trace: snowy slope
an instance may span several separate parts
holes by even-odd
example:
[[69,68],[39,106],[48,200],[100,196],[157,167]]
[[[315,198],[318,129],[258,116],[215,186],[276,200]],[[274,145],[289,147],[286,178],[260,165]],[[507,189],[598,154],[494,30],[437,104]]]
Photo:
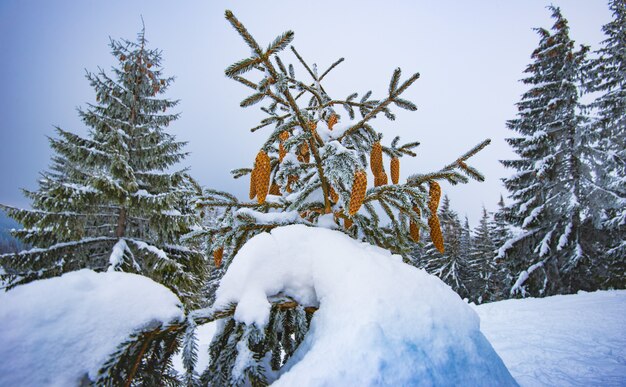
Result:
[[0,292],[0,386],[76,386],[87,373],[93,381],[102,364],[115,349],[133,331],[146,325],[182,318],[179,300],[171,291],[147,278],[137,275],[117,272],[97,273],[85,269],[50,279],[37,281],[17,287],[9,292]]
[[402,262],[401,257],[379,248],[356,241],[340,232],[300,225],[275,228],[269,233],[262,233],[249,240],[238,253],[222,280],[217,292],[216,307],[237,303],[234,319],[263,328],[268,323],[270,307],[267,297],[282,294],[293,298],[303,305],[320,305],[312,319],[310,331],[292,358],[288,361],[274,385],[297,386],[505,386],[516,385],[501,360],[480,331],[478,316],[463,300],[439,279]]
[[619,290],[559,296],[538,299],[508,300],[474,307],[481,319],[481,329],[503,360],[519,384],[525,386],[626,386],[626,290]]

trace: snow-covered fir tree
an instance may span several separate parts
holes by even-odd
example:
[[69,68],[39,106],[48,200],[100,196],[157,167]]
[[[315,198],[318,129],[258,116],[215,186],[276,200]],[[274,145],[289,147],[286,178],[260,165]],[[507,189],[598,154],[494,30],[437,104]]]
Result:
[[595,155],[595,167],[596,183],[599,188],[594,199],[602,202],[602,226],[607,230],[608,242],[603,248],[604,262],[600,262],[598,266],[605,266],[605,285],[622,287],[626,280],[626,269],[624,261],[626,254],[626,3],[622,0],[613,0],[608,3],[613,16],[612,21],[602,27],[606,37],[601,48],[596,52],[597,56],[585,66],[586,82],[587,91],[597,93],[598,97],[591,105],[597,117],[592,124],[598,145]]
[[[586,269],[585,261],[588,257],[582,241],[581,228],[589,207],[591,173],[585,158],[591,154],[589,147],[589,132],[584,130],[586,119],[581,113],[581,105],[579,101],[579,86],[582,64],[585,57],[586,47],[576,51],[570,38],[568,23],[557,7],[549,7],[555,22],[551,32],[542,28],[536,29],[540,39],[539,46],[532,54],[533,62],[524,70],[528,76],[521,81],[530,87],[517,105],[519,111],[517,117],[507,122],[507,127],[519,136],[506,139],[520,158],[501,162],[507,167],[516,170],[516,174],[503,180],[513,202],[507,208],[507,220],[514,225],[523,229],[523,233],[508,241],[500,251],[505,254],[509,247],[526,245],[531,254],[517,254],[521,262],[517,262],[519,277],[514,285],[515,291],[524,292],[528,290],[537,295],[569,292],[580,286],[576,281],[585,279],[578,274]],[[532,271],[545,276],[531,275],[532,289],[525,286]]]
[[469,273],[468,269],[469,241],[470,236],[468,231],[462,225],[457,214],[450,206],[450,201],[447,195],[445,195],[439,210],[439,216],[444,242],[444,250],[437,249],[432,242],[425,245],[424,251],[419,259],[419,266],[423,268],[429,273],[438,277],[447,284],[458,294],[463,298],[469,297],[470,293],[468,287]]
[[506,241],[510,239],[512,235],[507,222],[505,218],[506,211],[506,207],[503,196],[500,194],[500,198],[497,204],[499,209],[493,214],[493,221],[490,225],[491,229],[491,233],[493,240],[494,245],[498,248],[504,245]]
[[497,211],[493,215],[493,220],[490,224],[490,232],[492,236],[495,249],[494,253],[495,267],[496,271],[494,272],[495,296],[497,300],[505,299],[509,297],[511,288],[516,279],[512,267],[512,263],[517,257],[514,255],[520,251],[509,250],[507,254],[500,254],[499,250],[505,246],[506,241],[510,240],[512,236],[509,224],[506,220],[506,207],[503,196],[500,195]]
[[174,79],[164,76],[161,67],[161,51],[148,48],[143,29],[136,42],[110,40],[111,51],[118,63],[112,70],[112,77],[101,70],[97,74],[88,73],[87,78],[95,91],[96,103],[78,111],[89,131],[86,138],[57,127],[57,137],[49,139],[54,153],[50,170],[43,173],[37,190],[25,194],[31,200],[32,209],[19,209],[3,206],[9,215],[25,226],[15,235],[35,248],[16,254],[3,255],[0,262],[5,272],[3,278],[11,287],[38,279],[61,275],[66,272],[86,268],[99,271],[116,270],[139,273],[160,282],[174,291],[186,302],[192,305],[206,275],[205,262],[202,254],[181,245],[181,235],[190,231],[198,222],[190,201],[198,186],[185,170],[171,171],[172,167],[185,157],[184,144],[165,131],[166,127],[180,115],[167,112],[177,105],[178,101],[160,98]]
[[495,255],[496,246],[494,242],[492,223],[489,214],[483,206],[482,215],[478,225],[475,230],[468,261],[468,269],[470,273],[470,277],[469,284],[471,300],[478,303],[495,301],[497,296],[496,286],[497,268],[495,259]]

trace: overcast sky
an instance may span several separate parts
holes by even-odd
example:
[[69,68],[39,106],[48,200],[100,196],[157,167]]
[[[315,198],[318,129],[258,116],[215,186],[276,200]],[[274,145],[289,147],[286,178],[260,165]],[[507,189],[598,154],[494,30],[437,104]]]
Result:
[[[415,172],[427,172],[439,168],[487,137],[494,142],[470,162],[486,175],[486,182],[442,188],[450,197],[453,208],[476,224],[482,205],[494,211],[500,194],[507,195],[499,179],[510,174],[497,160],[514,157],[503,138],[513,135],[504,127],[507,119],[515,118],[515,106],[525,88],[518,82],[539,39],[532,27],[551,27],[553,23],[545,0],[417,1],[195,1],[55,1],[1,0],[0,9],[0,203],[18,206],[29,206],[19,188],[35,189],[39,172],[47,169],[51,154],[46,136],[52,136],[54,124],[84,136],[86,129],[76,114],[76,107],[95,101],[95,95],[84,76],[86,71],[107,70],[118,62],[109,54],[108,37],[134,39],[144,18],[149,46],[163,50],[165,74],[178,78],[165,97],[181,100],[182,117],[168,128],[180,140],[188,141],[191,155],[182,163],[203,186],[227,190],[241,196],[247,193],[248,182],[230,178],[230,169],[250,166],[268,131],[248,132],[264,115],[255,107],[241,109],[238,104],[248,93],[248,89],[222,75],[225,67],[249,54],[249,49],[222,16],[230,8],[264,47],[283,30],[295,30],[294,44],[307,61],[316,63],[323,69],[341,56],[347,59],[325,79],[325,88],[334,98],[344,98],[351,93],[373,90],[373,97],[383,97],[393,70],[401,66],[405,77],[417,71],[422,76],[404,95],[419,106],[416,112],[398,111],[395,123],[379,117],[373,124],[383,132],[386,145],[398,134],[403,141],[416,140],[421,142],[416,159],[402,158],[401,179]],[[601,27],[612,17],[604,0],[554,0],[569,21],[572,39],[596,49],[603,38]],[[283,58],[296,64],[288,50]],[[305,73],[296,65],[297,74]]]

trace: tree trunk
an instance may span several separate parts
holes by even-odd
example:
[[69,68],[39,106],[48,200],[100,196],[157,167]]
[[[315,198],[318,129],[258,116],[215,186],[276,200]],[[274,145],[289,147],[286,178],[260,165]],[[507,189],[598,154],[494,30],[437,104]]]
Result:
[[116,232],[116,238],[120,238],[124,237],[126,228],[127,216],[126,208],[125,207],[121,207],[117,223]]

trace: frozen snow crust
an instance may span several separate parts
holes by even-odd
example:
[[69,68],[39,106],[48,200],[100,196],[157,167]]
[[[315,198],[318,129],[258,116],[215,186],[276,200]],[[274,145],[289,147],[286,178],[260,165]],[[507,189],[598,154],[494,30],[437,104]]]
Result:
[[166,288],[143,276],[118,272],[98,273],[85,269],[58,277],[34,282],[19,286],[8,292],[0,291],[0,386],[77,386],[86,373],[93,381],[99,369],[115,349],[136,329],[161,322],[168,322],[183,317],[179,299]]
[[480,331],[478,315],[446,285],[437,278],[401,262],[401,258],[382,249],[356,241],[339,232],[320,228],[292,225],[254,236],[238,253],[223,279],[217,294],[216,307],[224,306],[232,302],[238,303],[235,315],[236,320],[262,327],[268,322],[270,307],[267,297],[281,294],[289,296],[305,306],[320,305],[314,316],[309,333],[274,384],[288,386],[349,386],[408,385],[417,386],[482,385],[497,386],[517,385],[497,354]]

